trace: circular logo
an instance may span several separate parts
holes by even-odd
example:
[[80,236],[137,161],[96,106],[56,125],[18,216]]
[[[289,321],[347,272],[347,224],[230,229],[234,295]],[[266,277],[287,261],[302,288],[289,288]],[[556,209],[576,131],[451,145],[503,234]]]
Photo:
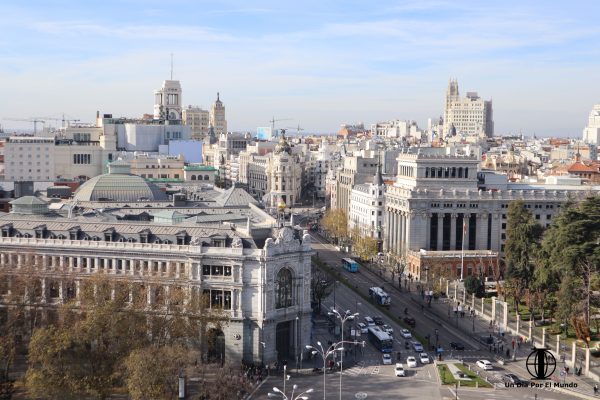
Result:
[[367,393],[363,392],[358,392],[355,394],[355,398],[358,399],[366,399],[368,397]]
[[556,360],[552,353],[545,348],[534,348],[528,357],[526,363],[527,370],[533,378],[541,380],[547,379],[549,377],[553,374],[556,368]]

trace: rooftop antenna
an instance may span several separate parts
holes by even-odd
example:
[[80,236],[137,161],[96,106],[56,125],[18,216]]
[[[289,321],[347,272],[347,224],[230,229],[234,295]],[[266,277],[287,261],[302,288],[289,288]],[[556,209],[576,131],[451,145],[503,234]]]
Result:
[[173,54],[172,51],[170,55],[171,57],[171,71],[170,76],[171,78],[169,79],[173,80]]

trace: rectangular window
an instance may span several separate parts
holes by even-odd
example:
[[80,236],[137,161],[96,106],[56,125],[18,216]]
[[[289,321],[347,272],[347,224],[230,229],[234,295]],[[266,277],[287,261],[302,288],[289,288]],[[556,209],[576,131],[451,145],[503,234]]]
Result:
[[205,275],[209,276],[211,273],[211,266],[209,265],[203,265],[203,269],[202,271],[203,275]]

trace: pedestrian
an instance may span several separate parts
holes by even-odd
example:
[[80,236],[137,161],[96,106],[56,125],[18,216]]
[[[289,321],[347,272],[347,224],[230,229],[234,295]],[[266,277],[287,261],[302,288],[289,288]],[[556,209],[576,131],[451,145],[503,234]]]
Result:
[[506,358],[509,358],[510,356],[510,352],[508,348],[506,351]]
[[596,383],[593,388],[594,395],[597,395],[598,391],[598,386]]

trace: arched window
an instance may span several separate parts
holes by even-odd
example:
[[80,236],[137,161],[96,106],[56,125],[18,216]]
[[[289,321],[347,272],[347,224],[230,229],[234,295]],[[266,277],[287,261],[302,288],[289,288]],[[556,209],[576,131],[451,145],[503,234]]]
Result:
[[465,167],[464,173],[464,177],[467,178],[468,178],[468,167]]
[[191,180],[194,181],[196,180],[196,175],[191,175]]
[[453,166],[452,171],[451,177],[454,178],[456,177],[456,167],[454,167]]
[[447,166],[444,171],[444,176],[445,178],[449,178],[450,170],[449,166],[448,168]]
[[204,175],[204,180],[209,180],[209,176],[208,175]]
[[278,273],[275,282],[275,306],[277,309],[284,308],[292,306],[292,275],[291,271],[287,268],[282,268]]
[[429,167],[425,168],[425,178],[428,178],[429,176]]
[[438,168],[438,172],[437,174],[438,178],[442,178],[443,176],[443,168],[441,167]]

